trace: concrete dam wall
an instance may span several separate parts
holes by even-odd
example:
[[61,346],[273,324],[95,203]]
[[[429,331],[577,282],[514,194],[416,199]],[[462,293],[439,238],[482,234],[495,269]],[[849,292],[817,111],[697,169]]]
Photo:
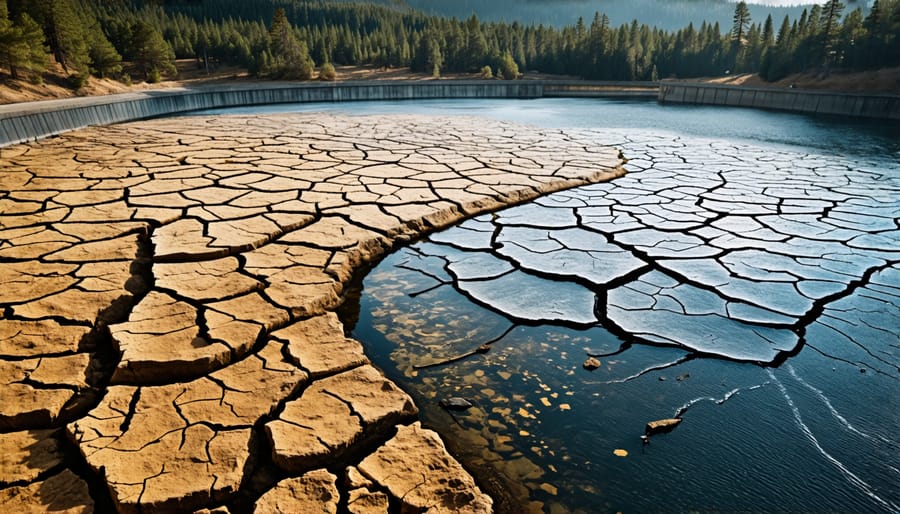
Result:
[[268,82],[174,88],[94,97],[41,101],[0,106],[0,147],[41,138],[92,125],[108,124],[212,108],[288,103],[455,98],[535,98],[555,96],[633,96],[656,97],[658,83],[635,83],[574,81],[475,81],[420,81],[329,83],[286,83]]
[[289,103],[469,98],[613,97],[656,97],[662,103],[686,103],[740,106],[814,113],[900,119],[900,95],[859,95],[836,93],[735,87],[689,83],[554,81],[486,81],[423,81],[320,83],[283,83],[269,82],[185,87],[101,96],[0,105],[0,147],[41,138],[92,125],[102,125],[213,108]]
[[900,120],[900,95],[860,94],[837,92],[765,88],[751,88],[695,83],[675,83],[661,82],[659,89],[658,99],[660,103],[680,103],[736,106],[819,114],[837,115]]
[[37,139],[92,125],[101,125],[211,108],[287,103],[448,98],[537,98],[543,95],[543,84],[539,82],[521,81],[510,82],[490,81],[435,81],[427,82],[308,84],[248,83],[235,86],[203,86],[192,88],[177,88],[84,98],[42,101],[0,106],[0,146]]

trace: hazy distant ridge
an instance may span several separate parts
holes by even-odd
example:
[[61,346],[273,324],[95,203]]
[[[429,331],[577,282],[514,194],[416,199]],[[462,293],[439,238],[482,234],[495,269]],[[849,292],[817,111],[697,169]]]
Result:
[[[614,27],[636,19],[641,23],[669,30],[678,30],[692,22],[698,25],[703,21],[718,22],[724,27],[731,26],[735,3],[727,0],[400,0],[380,0],[388,5],[402,3],[430,14],[467,18],[475,12],[481,20],[559,25],[573,25],[580,16],[588,23],[596,12],[606,13]],[[750,8],[753,19],[763,21],[769,13],[779,22],[786,15],[790,15],[792,19],[798,18],[804,7],[779,7],[753,4]],[[858,2],[845,1],[847,5],[855,7]]]

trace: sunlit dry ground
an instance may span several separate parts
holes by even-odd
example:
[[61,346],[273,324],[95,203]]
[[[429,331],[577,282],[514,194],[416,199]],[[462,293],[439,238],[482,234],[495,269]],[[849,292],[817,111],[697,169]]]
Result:
[[89,129],[0,151],[0,371],[0,503],[7,512],[49,508],[78,512],[113,508],[125,512],[230,506],[234,511],[259,510],[320,511],[435,507],[443,511],[487,511],[491,502],[447,453],[435,434],[417,425],[417,409],[409,397],[372,367],[358,342],[347,338],[333,310],[341,303],[344,287],[359,265],[420,234],[472,215],[569,187],[606,180],[620,174],[618,152],[593,140],[562,133],[465,118],[349,117],[320,114],[163,119]]

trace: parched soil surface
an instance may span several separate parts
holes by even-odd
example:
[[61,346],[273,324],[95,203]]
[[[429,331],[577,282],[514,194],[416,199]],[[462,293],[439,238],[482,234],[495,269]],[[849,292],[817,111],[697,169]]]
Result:
[[463,218],[565,188],[606,180],[622,174],[617,150],[596,146],[596,135],[546,130],[465,118],[296,115],[168,118],[81,130],[40,142],[4,148],[0,157],[0,405],[0,510],[7,512],[162,512],[228,508],[216,512],[386,512],[490,512],[492,501],[447,452],[437,434],[420,426],[414,401],[370,364],[360,343],[347,337],[335,311],[355,270],[410,239]]
[[900,94],[900,67],[894,67],[868,71],[851,73],[836,71],[828,73],[820,71],[795,74],[774,82],[767,82],[755,74],[744,74],[732,76],[708,78],[701,80],[728,85],[759,87],[787,88],[792,86],[799,89],[830,90],[853,92]]

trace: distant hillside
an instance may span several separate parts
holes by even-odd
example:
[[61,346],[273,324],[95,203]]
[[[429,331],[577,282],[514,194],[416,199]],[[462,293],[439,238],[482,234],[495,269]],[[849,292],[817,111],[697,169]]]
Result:
[[[204,73],[225,66],[235,66],[256,77],[283,80],[310,80],[320,66],[323,80],[333,78],[335,65],[412,69],[436,77],[457,73],[475,73],[485,77],[519,78],[521,72],[570,75],[597,80],[651,80],[756,73],[769,82],[800,71],[826,76],[839,72],[872,70],[900,65],[900,0],[878,0],[868,12],[848,8],[839,0],[801,10],[799,17],[776,19],[754,16],[744,3],[731,4],[721,0],[607,0],[609,9],[627,2],[632,12],[658,13],[649,6],[661,6],[662,12],[685,5],[712,14],[714,7],[734,9],[725,23],[700,22],[670,31],[638,22],[617,23],[602,13],[561,26],[491,21],[487,15],[450,18],[426,14],[394,1],[358,3],[327,0],[175,0],[0,0],[0,78],[25,79],[38,86],[54,74],[44,75],[51,63],[60,67],[70,88],[81,90],[94,78],[117,78],[127,84],[136,80],[154,83],[176,73],[175,59],[192,60]],[[517,14],[549,6],[546,0],[462,0]],[[558,13],[568,4],[591,9],[595,0],[555,0]],[[432,9],[450,0],[432,0]]]
[[[474,13],[482,20],[546,24],[557,26],[572,25],[581,17],[588,22],[597,11],[607,14],[613,27],[636,19],[641,23],[667,30],[675,30],[685,27],[691,22],[698,26],[704,19],[711,23],[719,22],[722,27],[731,27],[736,2],[725,0],[380,0],[387,4],[403,4],[430,14],[465,18]],[[808,0],[797,0],[797,4],[806,2],[807,6],[781,7],[751,4],[750,9],[753,19],[764,20],[770,13],[775,20],[781,21],[787,14],[793,19],[798,18],[804,8],[815,2]],[[845,4],[851,9],[865,2],[845,0]]]

